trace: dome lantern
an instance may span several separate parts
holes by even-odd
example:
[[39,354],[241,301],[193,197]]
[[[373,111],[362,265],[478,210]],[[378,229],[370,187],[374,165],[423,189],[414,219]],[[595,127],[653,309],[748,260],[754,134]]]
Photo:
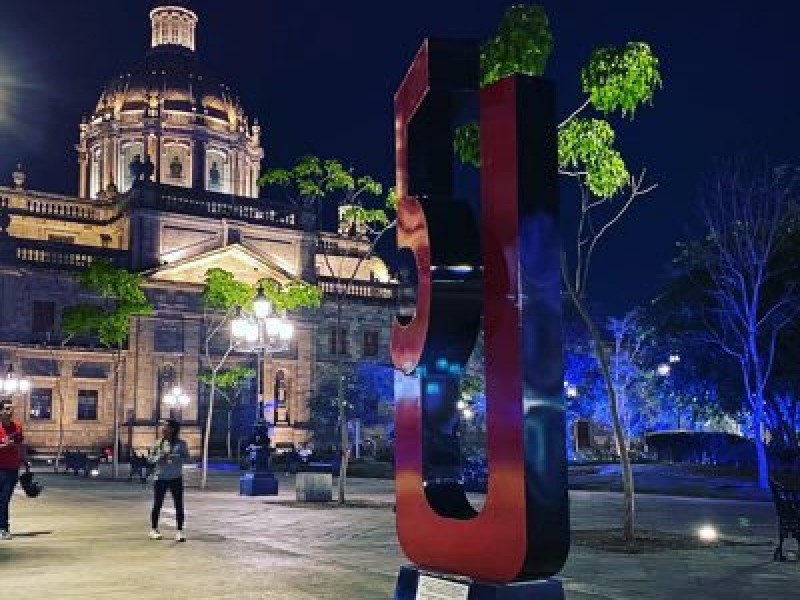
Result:
[[184,7],[173,5],[165,5],[153,9],[150,14],[152,29],[152,39],[151,44],[153,48],[166,45],[185,47],[191,51],[196,51],[196,26],[199,19],[194,12]]

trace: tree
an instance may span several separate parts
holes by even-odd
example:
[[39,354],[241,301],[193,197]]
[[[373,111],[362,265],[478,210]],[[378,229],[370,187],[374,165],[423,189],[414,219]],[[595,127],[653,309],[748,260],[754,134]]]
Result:
[[[235,366],[218,371],[215,382],[217,391],[225,402],[226,418],[226,446],[228,459],[232,458],[232,416],[235,409],[241,402],[245,382],[256,376],[256,369],[242,366]],[[200,376],[200,381],[207,385],[211,384],[212,375],[210,371],[205,371]]]
[[682,259],[689,274],[695,277],[697,285],[705,291],[705,309],[702,314],[706,337],[739,365],[744,395],[752,413],[760,486],[764,490],[770,485],[765,437],[769,414],[777,418],[782,412],[778,406],[769,411],[768,403],[776,398],[770,398],[768,392],[776,361],[777,342],[780,335],[800,315],[800,296],[797,291],[796,256],[787,271],[787,264],[776,260],[792,241],[792,231],[798,226],[798,207],[795,195],[798,189],[798,175],[794,170],[767,164],[762,167],[748,169],[740,162],[728,162],[719,166],[704,190],[703,207],[707,236],[702,242],[686,245]]
[[[339,248],[323,242],[321,229],[318,251],[324,258],[324,276],[333,279],[332,296],[336,306],[336,324],[337,346],[341,344],[338,338],[342,331],[344,305],[363,264],[373,257],[378,244],[395,225],[393,214],[396,207],[396,200],[392,190],[385,194],[381,184],[369,176],[355,176],[351,169],[347,169],[337,160],[323,160],[313,156],[304,156],[290,169],[279,168],[268,170],[258,183],[263,186],[273,186],[281,188],[290,202],[303,207],[315,209],[318,215],[324,206],[336,206],[339,211],[340,226],[356,241],[366,242],[368,248],[350,265],[337,254]],[[338,482],[338,501],[344,504],[349,444],[348,438],[344,372],[344,357],[338,350],[335,354],[337,388],[336,397],[341,453],[341,463]]]
[[66,308],[63,315],[62,328],[67,337],[78,335],[90,335],[96,337],[101,345],[113,350],[113,370],[114,374],[113,393],[113,478],[119,477],[119,368],[122,350],[128,342],[130,327],[130,319],[135,316],[150,314],[153,309],[142,288],[143,281],[142,276],[114,266],[108,262],[99,261],[91,264],[89,268],[79,274],[76,278],[81,286],[102,300],[100,305],[91,303],[74,305]]
[[[598,246],[637,200],[651,192],[656,186],[645,184],[645,171],[633,176],[615,145],[615,129],[607,119],[582,116],[591,108],[605,116],[617,113],[632,118],[637,108],[652,101],[654,93],[661,85],[658,60],[646,43],[631,42],[621,47],[603,47],[595,50],[580,75],[583,97],[577,108],[558,124],[558,158],[560,173],[574,181],[579,191],[578,220],[574,235],[568,238],[572,253],[562,253],[563,280],[568,293],[590,333],[606,384],[616,443],[622,467],[624,495],[624,537],[631,544],[634,539],[634,499],[633,478],[606,349],[601,331],[587,307],[590,265]],[[481,56],[482,85],[489,85],[506,76],[514,74],[540,75],[544,73],[552,47],[552,38],[546,13],[542,7],[533,5],[516,5],[507,10],[496,36],[483,45]],[[456,136],[456,150],[463,161],[478,166],[480,161],[478,125],[472,124],[459,129]]]
[[655,423],[662,408],[656,397],[660,390],[658,385],[654,385],[659,377],[656,372],[657,366],[661,359],[652,356],[661,350],[654,345],[653,330],[642,323],[642,310],[634,309],[625,314],[622,318],[608,318],[608,329],[614,340],[613,352],[611,356],[612,376],[614,381],[620,416],[628,448],[630,449],[630,438],[636,435],[641,436]]
[[[257,293],[257,287],[238,280],[230,272],[217,268],[207,270],[203,294],[205,334],[204,339],[204,353],[207,372],[204,379],[209,387],[209,403],[206,418],[203,446],[201,488],[207,488],[208,455],[211,435],[211,429],[216,393],[219,386],[220,372],[233,349],[233,341],[226,327],[238,308],[247,310],[251,307]],[[264,280],[258,283],[276,311],[288,311],[306,307],[313,308],[321,305],[321,291],[315,286],[301,281],[297,281],[282,285],[272,280]],[[220,354],[215,354],[214,345],[219,335],[226,341],[225,350]]]

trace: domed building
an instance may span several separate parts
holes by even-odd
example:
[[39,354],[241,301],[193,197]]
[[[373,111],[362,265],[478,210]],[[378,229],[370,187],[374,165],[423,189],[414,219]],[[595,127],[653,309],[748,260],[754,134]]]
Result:
[[186,7],[169,5],[154,8],[150,14],[152,29],[151,46],[143,62],[113,79],[102,92],[94,112],[80,126],[79,160],[80,168],[79,195],[83,198],[102,198],[112,191],[128,191],[142,165],[151,164],[155,181],[185,188],[201,189],[244,197],[257,197],[259,174],[264,153],[261,147],[261,127],[248,117],[231,88],[207,73],[197,58],[197,15]]
[[[151,10],[152,44],[141,64],[116,76],[102,91],[93,113],[80,125],[78,195],[68,196],[31,190],[23,166],[14,170],[11,187],[0,187],[0,368],[10,367],[30,384],[12,396],[29,444],[42,456],[52,456],[58,446],[95,451],[118,440],[121,454],[144,450],[157,438],[159,420],[172,415],[181,419],[193,453],[199,452],[209,406],[208,387],[201,382],[213,362],[226,355],[226,367],[246,366],[258,374],[237,392],[241,402],[215,404],[212,451],[220,452],[229,442],[234,450],[247,437],[260,397],[275,446],[288,449],[311,439],[313,427],[312,399],[329,386],[341,360],[353,374],[359,364],[389,364],[388,345],[394,293],[384,262],[370,255],[364,232],[346,226],[335,232],[321,231],[314,215],[300,207],[259,197],[258,181],[264,157],[259,124],[244,111],[232,89],[207,73],[197,55],[198,17],[185,2],[174,1]],[[318,284],[324,295],[323,307],[290,315],[296,333],[288,350],[259,355],[232,347],[227,328],[213,329],[203,303],[203,288],[210,269],[222,269],[249,285],[268,279],[284,284],[300,281]],[[119,354],[90,339],[71,338],[62,332],[64,310],[77,304],[104,303],[79,286],[74,274],[101,260],[140,274],[153,314],[131,318],[127,344]],[[171,406],[168,391],[178,384],[190,401],[185,407]],[[336,298],[345,298],[345,320],[338,326]],[[338,273],[355,273],[355,281],[343,286]],[[225,424],[235,423],[229,436]]]

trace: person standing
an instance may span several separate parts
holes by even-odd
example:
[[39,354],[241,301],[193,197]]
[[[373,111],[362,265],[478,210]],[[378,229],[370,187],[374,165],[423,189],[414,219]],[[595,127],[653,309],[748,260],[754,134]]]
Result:
[[154,540],[158,540],[162,538],[158,525],[160,513],[167,490],[170,491],[175,509],[177,530],[174,538],[179,542],[185,542],[185,537],[183,532],[184,518],[184,503],[183,466],[190,459],[187,443],[179,437],[180,423],[174,419],[167,419],[162,429],[162,436],[151,452],[151,460],[154,464],[154,501],[151,514],[151,529],[149,537]]
[[0,540],[8,540],[12,538],[10,531],[9,518],[10,501],[19,478],[19,470],[23,463],[24,457],[23,435],[21,425],[12,419],[13,415],[13,408],[10,401],[0,401]]

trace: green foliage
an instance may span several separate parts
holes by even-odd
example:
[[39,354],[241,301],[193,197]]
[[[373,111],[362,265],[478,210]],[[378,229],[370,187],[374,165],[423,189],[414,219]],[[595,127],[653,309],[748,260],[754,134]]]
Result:
[[301,308],[320,308],[322,301],[322,292],[319,287],[303,282],[292,282],[283,286],[273,280],[263,280],[261,284],[264,290],[265,295],[277,310],[284,310],[289,311]]
[[612,126],[604,120],[575,118],[568,123],[558,132],[558,149],[559,167],[563,169],[577,169],[585,173],[585,181],[590,191],[595,195],[602,198],[610,198],[629,183],[630,175],[619,152],[612,147],[615,135]]
[[392,211],[396,211],[397,209],[398,201],[397,192],[395,187],[391,187],[387,193],[386,202],[386,206],[387,210]]
[[454,145],[456,153],[462,163],[470,165],[478,169],[481,163],[480,156],[480,129],[478,124],[473,122],[462,126],[457,129],[455,133]]
[[[233,392],[248,380],[256,376],[256,370],[250,367],[238,366],[220,370],[217,374],[215,385],[219,390]],[[213,374],[209,371],[203,371],[199,377],[200,381],[208,385],[212,384]]]
[[234,307],[240,307],[251,306],[257,292],[254,287],[235,279],[233,274],[223,269],[214,268],[207,270],[203,299],[207,308],[220,310],[227,310]]
[[259,181],[260,186],[273,186],[281,188],[295,204],[314,205],[320,202],[334,202],[346,208],[343,217],[346,222],[355,223],[372,227],[384,227],[390,223],[389,212],[394,210],[396,203],[393,190],[389,190],[384,198],[384,185],[369,176],[356,176],[339,161],[332,159],[323,160],[314,156],[303,156],[292,169],[278,168],[268,170]]
[[632,117],[637,107],[644,103],[651,103],[655,91],[662,84],[657,57],[653,54],[648,44],[640,42],[630,42],[621,48],[607,47],[596,49],[593,53],[588,64],[581,72],[581,80],[583,91],[588,94],[593,106],[602,112],[609,113],[620,110],[623,116],[629,115]]
[[82,304],[66,307],[62,316],[62,330],[68,335],[79,335],[90,334],[96,330],[96,324],[101,320],[104,315],[104,311],[100,306],[92,304]]
[[347,205],[340,215],[341,221],[349,227],[351,225],[362,225],[383,227],[389,224],[389,218],[386,210],[381,208],[375,209],[366,208],[359,205]]
[[508,9],[501,22],[497,35],[484,45],[481,53],[482,85],[489,85],[507,76],[514,74],[543,75],[553,44],[553,40],[547,15],[542,7],[537,5],[515,5]]
[[[630,42],[620,48],[605,47],[595,50],[580,75],[583,91],[589,96],[586,102],[559,129],[559,162],[562,169],[570,168],[595,196],[607,199],[622,191],[630,182],[630,175],[621,154],[613,148],[614,130],[608,122],[595,119],[578,119],[573,117],[589,105],[606,114],[618,112],[631,118],[639,105],[652,102],[655,91],[662,85],[658,59],[646,42]],[[488,85],[504,77],[516,74],[539,75],[544,73],[553,42],[546,13],[542,7],[533,5],[517,5],[509,9],[501,23],[497,34],[482,47],[482,85]],[[479,125],[472,122],[455,130],[454,151],[463,163],[478,167],[481,163]]]
[[484,378],[482,376],[471,374],[465,374],[460,381],[460,390],[461,394],[470,397],[484,392],[485,384]]
[[304,200],[317,201],[328,197],[338,192],[348,193],[360,190],[369,195],[380,196],[382,192],[382,185],[368,176],[356,177],[338,161],[333,159],[323,160],[314,156],[303,156],[292,169],[278,168],[270,169],[259,179],[259,186],[278,186],[284,188],[293,200]]
[[143,282],[141,275],[120,268],[114,267],[111,263],[104,261],[93,262],[89,268],[79,274],[76,279],[85,289],[104,298],[109,298],[132,304],[147,304],[147,299],[141,286]]
[[95,335],[102,345],[111,348],[121,348],[127,341],[129,334],[129,323],[131,316],[151,314],[152,308],[142,288],[143,281],[140,275],[118,268],[106,262],[96,262],[78,275],[76,279],[86,290],[103,298],[105,302],[103,306],[92,304],[81,304],[68,307],[64,310],[62,321],[62,330],[69,337],[77,335]]
[[[250,308],[257,293],[257,287],[236,280],[232,273],[219,268],[209,269],[206,275],[206,283],[203,294],[204,302],[209,309],[228,310],[235,307]],[[300,308],[316,308],[321,305],[322,293],[318,287],[304,282],[292,282],[284,286],[272,280],[262,280],[262,284],[266,296],[277,310],[294,310]]]

